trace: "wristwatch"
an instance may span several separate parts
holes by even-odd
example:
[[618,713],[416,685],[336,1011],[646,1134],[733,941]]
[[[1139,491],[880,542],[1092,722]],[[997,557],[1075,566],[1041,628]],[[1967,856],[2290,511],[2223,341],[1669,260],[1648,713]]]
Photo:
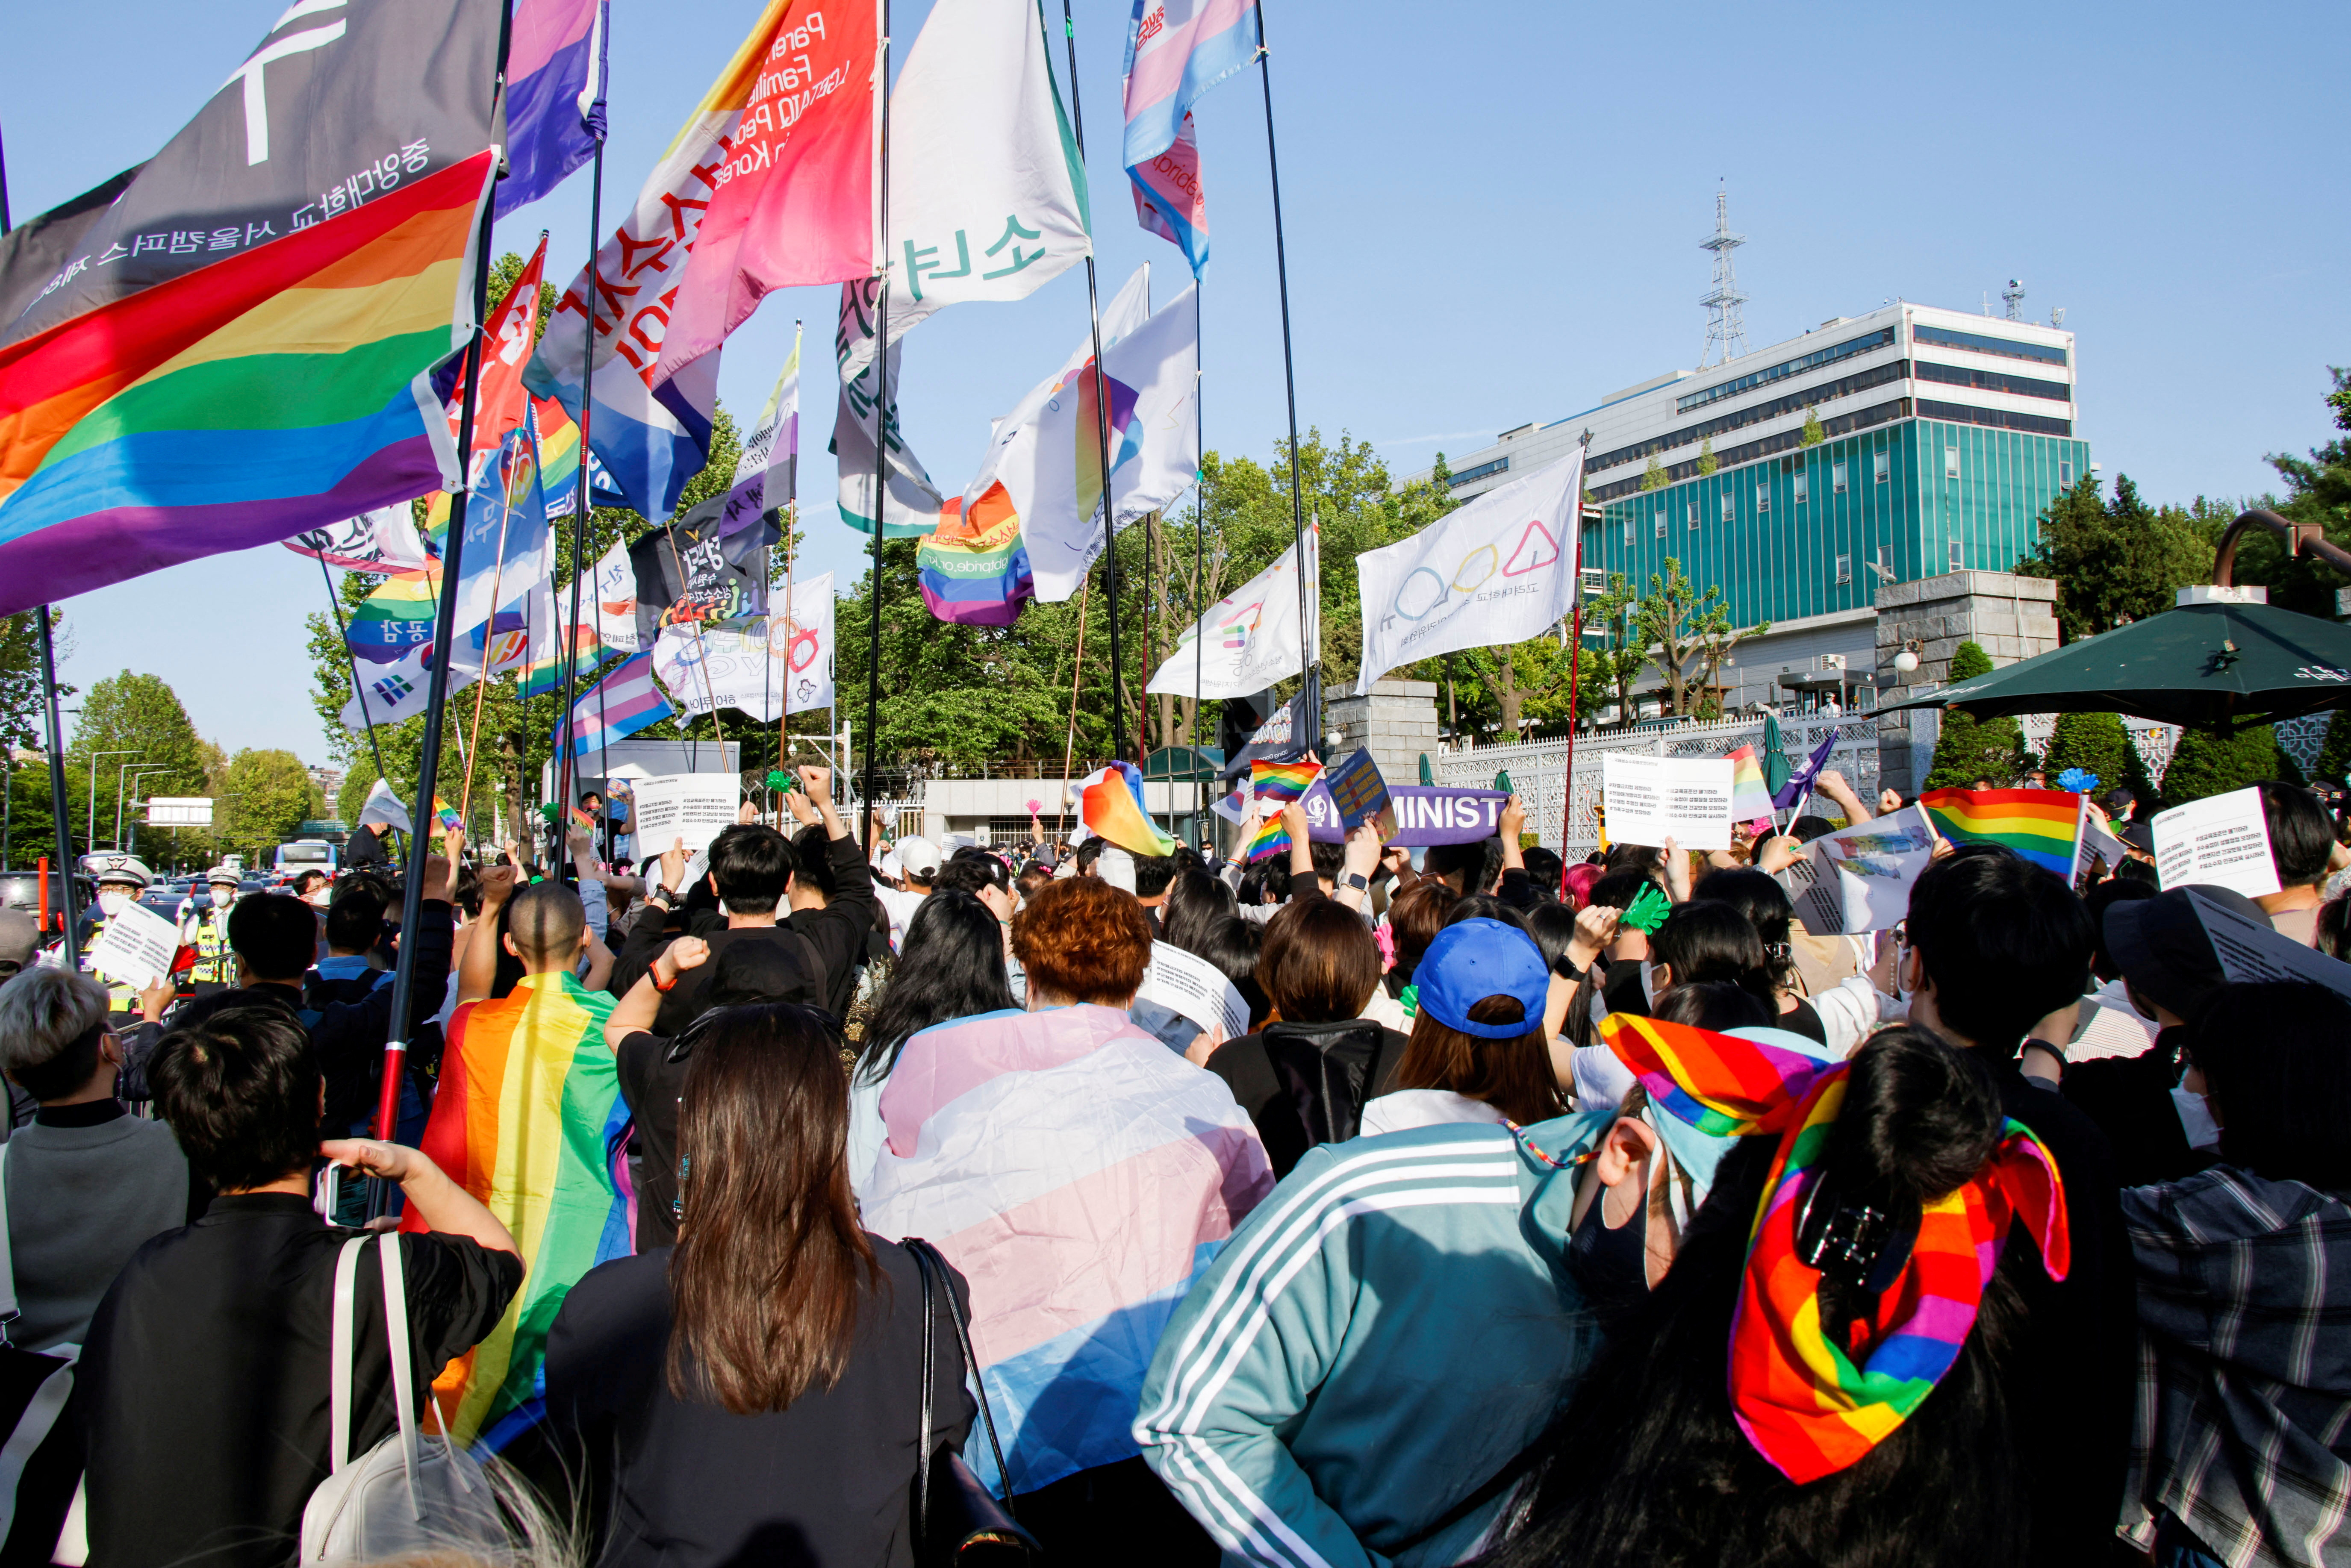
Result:
[[1367,891],[1371,885],[1368,877],[1359,873],[1347,872],[1339,880],[1339,886],[1344,890],[1354,891]]

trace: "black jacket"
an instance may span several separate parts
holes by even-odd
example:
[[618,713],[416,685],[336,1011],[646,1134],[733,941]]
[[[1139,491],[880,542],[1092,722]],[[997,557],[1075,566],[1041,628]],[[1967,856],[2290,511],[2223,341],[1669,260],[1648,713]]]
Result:
[[878,900],[874,897],[872,870],[853,836],[830,841],[828,859],[833,892],[825,908],[792,912],[784,923],[814,946],[823,971],[823,1005],[837,1018],[846,1019],[860,973],[870,954],[869,939],[877,928]]
[[1239,1106],[1249,1113],[1262,1141],[1276,1178],[1285,1177],[1308,1150],[1319,1144],[1341,1142],[1357,1135],[1365,1102],[1392,1089],[1395,1073],[1408,1043],[1407,1037],[1372,1020],[1360,1019],[1320,1023],[1273,1023],[1259,1033],[1243,1036],[1217,1049],[1207,1069],[1226,1081]]
[[[285,1002],[302,1018],[326,1082],[325,1125],[337,1137],[376,1109],[383,1051],[391,1032],[392,985],[374,986],[355,1001],[333,1000],[322,994],[310,999],[290,987],[265,984],[250,988]],[[410,1018],[402,1039],[412,1040],[439,1009],[445,997],[453,942],[451,904],[438,900],[423,904],[416,943]],[[326,1005],[311,1007],[313,998]]]

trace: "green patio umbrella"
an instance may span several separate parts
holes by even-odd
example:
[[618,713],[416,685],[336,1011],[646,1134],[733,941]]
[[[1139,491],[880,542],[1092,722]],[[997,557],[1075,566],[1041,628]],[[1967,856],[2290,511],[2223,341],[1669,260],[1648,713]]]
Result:
[[2264,604],[2203,602],[2185,605],[1917,698],[1878,707],[1879,714],[1917,707],[1956,707],[1978,718],[2034,713],[2114,712],[2199,729],[2220,731],[2277,721],[2343,706],[2351,696],[2351,627]]

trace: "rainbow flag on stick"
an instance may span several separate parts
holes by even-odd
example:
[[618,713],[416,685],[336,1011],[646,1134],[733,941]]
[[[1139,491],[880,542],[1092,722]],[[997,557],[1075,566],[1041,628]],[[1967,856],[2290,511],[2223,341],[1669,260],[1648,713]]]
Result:
[[1133,764],[1120,763],[1098,771],[1082,783],[1081,789],[1081,820],[1086,830],[1114,846],[1150,859],[1170,855],[1177,846],[1175,839],[1160,831],[1145,811],[1140,770]]
[[[513,1235],[527,1266],[526,1282],[489,1336],[442,1371],[433,1387],[452,1439],[496,1450],[542,1418],[545,1404],[538,1387],[548,1331],[569,1290],[590,1268],[634,1250],[623,1144],[632,1123],[602,1029],[616,998],[583,988],[569,973],[525,976],[507,997],[461,1005],[450,1022],[439,1087],[420,1146],[454,1180],[492,1210]],[[425,1228],[413,1208],[402,1227],[412,1233]]]
[[445,831],[455,831],[463,830],[459,813],[436,792],[434,798],[434,812],[438,822]]
[[1302,797],[1323,770],[1321,764],[1310,761],[1278,762],[1258,759],[1251,762],[1252,793],[1256,799],[1287,804]]
[[1281,823],[1279,815],[1263,819],[1246,849],[1244,860],[1253,862],[1289,850],[1292,841]]
[[331,217],[92,309],[0,350],[0,613],[10,613],[205,556],[273,542],[427,492],[456,475],[445,423],[431,394],[430,373],[463,344],[472,235],[497,158],[487,151]]
[[2070,792],[2018,789],[1975,791],[1950,789],[1922,793],[1917,801],[1938,833],[1958,842],[1997,842],[2034,863],[2070,879],[2076,861],[2081,798]]
[[1733,796],[1731,815],[1732,821],[1768,824],[1773,816],[1773,800],[1762,770],[1760,755],[1752,745],[1745,745],[1728,754],[1725,759],[1733,763]]

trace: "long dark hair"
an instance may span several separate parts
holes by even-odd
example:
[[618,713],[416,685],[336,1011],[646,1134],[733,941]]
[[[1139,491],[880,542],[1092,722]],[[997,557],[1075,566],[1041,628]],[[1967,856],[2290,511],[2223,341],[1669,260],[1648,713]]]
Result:
[[1013,1008],[999,921],[973,894],[942,889],[932,893],[919,904],[875,1010],[866,1026],[854,1073],[861,1083],[878,1083],[892,1071],[906,1040],[919,1030],[946,1021]]
[[1180,871],[1168,883],[1161,915],[1162,940],[1196,956],[1203,956],[1207,934],[1218,920],[1236,915],[1233,894],[1220,880],[1196,868]]
[[668,1386],[678,1398],[712,1400],[737,1416],[782,1410],[811,1387],[837,1384],[852,1349],[861,1297],[883,1282],[872,1247],[860,1226],[846,1167],[847,1086],[831,1035],[814,1013],[792,1003],[726,1009],[704,1022],[682,1089],[678,1129],[682,1208],[678,1239],[668,1270],[674,1313],[666,1366]]
[[1669,967],[1674,986],[1709,980],[1729,980],[1745,987],[1773,1008],[1777,999],[1767,967],[1763,943],[1753,924],[1734,905],[1708,899],[1675,906],[1650,938],[1652,960]]
[[1764,970],[1779,991],[1792,990],[1797,983],[1792,941],[1792,904],[1776,877],[1754,867],[1732,867],[1711,872],[1704,878],[1694,895],[1698,900],[1728,904],[1747,918],[1763,945]]
[[[2028,1495],[2003,1389],[2002,1369],[2023,1310],[2012,1284],[1996,1273],[1958,1360],[1910,1417],[1855,1464],[1800,1488],[1761,1458],[1735,1422],[1726,1385],[1726,1356],[1750,1228],[1775,1151],[1775,1138],[1750,1137],[1727,1156],[1668,1272],[1607,1343],[1535,1452],[1535,1500],[1507,1542],[1479,1562],[1486,1568],[1637,1563],[1646,1568],[1712,1568],[1727,1563],[1849,1568],[1898,1562],[1913,1568],[1964,1568],[2027,1559]],[[1882,1031],[1858,1052],[1823,1171],[1857,1189],[1898,1189],[1937,1197],[1974,1173],[2001,1129],[1998,1093],[1982,1064],[1920,1030]],[[1822,1321],[1842,1325],[1868,1312],[1869,1299],[1845,1290],[1823,1291]]]

